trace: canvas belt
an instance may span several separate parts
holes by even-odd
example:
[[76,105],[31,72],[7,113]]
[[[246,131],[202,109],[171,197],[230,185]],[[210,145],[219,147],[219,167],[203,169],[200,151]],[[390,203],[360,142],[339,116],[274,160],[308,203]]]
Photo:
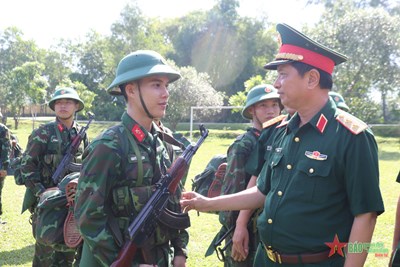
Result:
[[273,249],[271,246],[267,246],[263,244],[264,247],[266,252],[269,259],[275,263],[284,264],[308,264],[321,262],[327,260],[329,257],[329,250],[323,252],[315,253],[293,254],[282,254]]

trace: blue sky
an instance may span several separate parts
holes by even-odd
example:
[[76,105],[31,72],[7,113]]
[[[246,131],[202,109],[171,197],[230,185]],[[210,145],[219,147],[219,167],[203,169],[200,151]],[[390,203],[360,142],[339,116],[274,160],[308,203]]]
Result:
[[[10,26],[16,26],[21,29],[27,39],[34,39],[40,47],[48,48],[60,38],[75,39],[84,36],[91,28],[103,34],[108,34],[111,24],[119,18],[120,12],[129,0],[105,0],[101,1],[95,0],[13,0],[11,1],[2,1],[0,12],[0,31]],[[320,7],[305,5],[306,0],[240,0],[240,7],[239,11],[240,15],[256,17],[266,15],[271,22],[284,22],[299,29],[304,24],[314,24],[320,16]],[[156,0],[137,0],[139,6],[145,15],[151,17],[179,17],[193,10],[203,9],[208,10],[215,4],[215,0],[170,0],[166,1]]]

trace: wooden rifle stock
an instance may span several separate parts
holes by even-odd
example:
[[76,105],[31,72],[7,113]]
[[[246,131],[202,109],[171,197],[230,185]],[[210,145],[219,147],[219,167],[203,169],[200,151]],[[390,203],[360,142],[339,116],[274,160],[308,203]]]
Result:
[[134,244],[132,240],[127,240],[129,241],[125,242],[123,246],[118,255],[117,259],[112,263],[110,267],[127,267],[131,266],[132,262],[137,250],[137,246]]

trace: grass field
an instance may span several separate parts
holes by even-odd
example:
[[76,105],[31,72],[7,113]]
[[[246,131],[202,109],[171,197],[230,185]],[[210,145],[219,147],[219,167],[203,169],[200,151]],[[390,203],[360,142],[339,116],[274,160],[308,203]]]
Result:
[[[8,223],[0,225],[0,267],[7,266],[31,266],[34,240],[32,236],[28,212],[20,214],[24,191],[24,187],[15,185],[12,175],[8,176],[3,191],[3,205],[4,213],[2,217]],[[386,212],[378,218],[373,238],[374,243],[381,242],[390,253],[394,223],[394,219],[397,201],[400,191],[400,185],[394,182],[400,167],[400,140],[396,138],[377,138],[379,149],[381,190],[384,198]],[[215,234],[219,230],[220,226],[216,215],[201,213],[199,217],[196,212],[191,211],[191,228],[189,228],[190,237],[188,267],[199,267],[224,266],[214,255],[204,258],[204,254]],[[228,146],[234,138],[218,138],[213,135],[213,129],[210,134],[193,159],[186,185],[188,191],[191,187],[191,180],[194,176],[202,171],[209,160],[214,154],[225,153]],[[32,123],[24,121],[20,125],[20,129],[12,132],[17,134],[21,144],[25,148],[28,135],[32,129]],[[387,266],[389,256],[370,254],[365,265],[370,267]],[[107,125],[93,123],[88,132],[91,139],[95,136]]]

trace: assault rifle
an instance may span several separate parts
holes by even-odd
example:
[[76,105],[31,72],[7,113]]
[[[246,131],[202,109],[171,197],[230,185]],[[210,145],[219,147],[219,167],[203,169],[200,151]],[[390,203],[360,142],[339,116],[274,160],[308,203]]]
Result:
[[88,112],[89,120],[86,126],[81,128],[81,129],[68,148],[65,155],[52,176],[52,181],[53,179],[54,184],[58,184],[64,177],[67,171],[79,171],[79,166],[74,165],[72,161],[81,143],[90,124],[94,118],[95,117],[93,113]]
[[143,246],[148,238],[149,238],[156,228],[159,217],[165,212],[164,210],[170,195],[174,194],[179,183],[187,171],[190,161],[200,146],[208,135],[208,131],[202,124],[200,127],[200,132],[201,136],[195,145],[189,145],[184,151],[176,160],[169,169],[166,174],[162,175],[160,180],[156,185],[156,189],[148,201],[128,228],[128,233],[129,239],[124,244],[116,260],[112,263],[111,267],[125,267],[130,266],[138,248]]

